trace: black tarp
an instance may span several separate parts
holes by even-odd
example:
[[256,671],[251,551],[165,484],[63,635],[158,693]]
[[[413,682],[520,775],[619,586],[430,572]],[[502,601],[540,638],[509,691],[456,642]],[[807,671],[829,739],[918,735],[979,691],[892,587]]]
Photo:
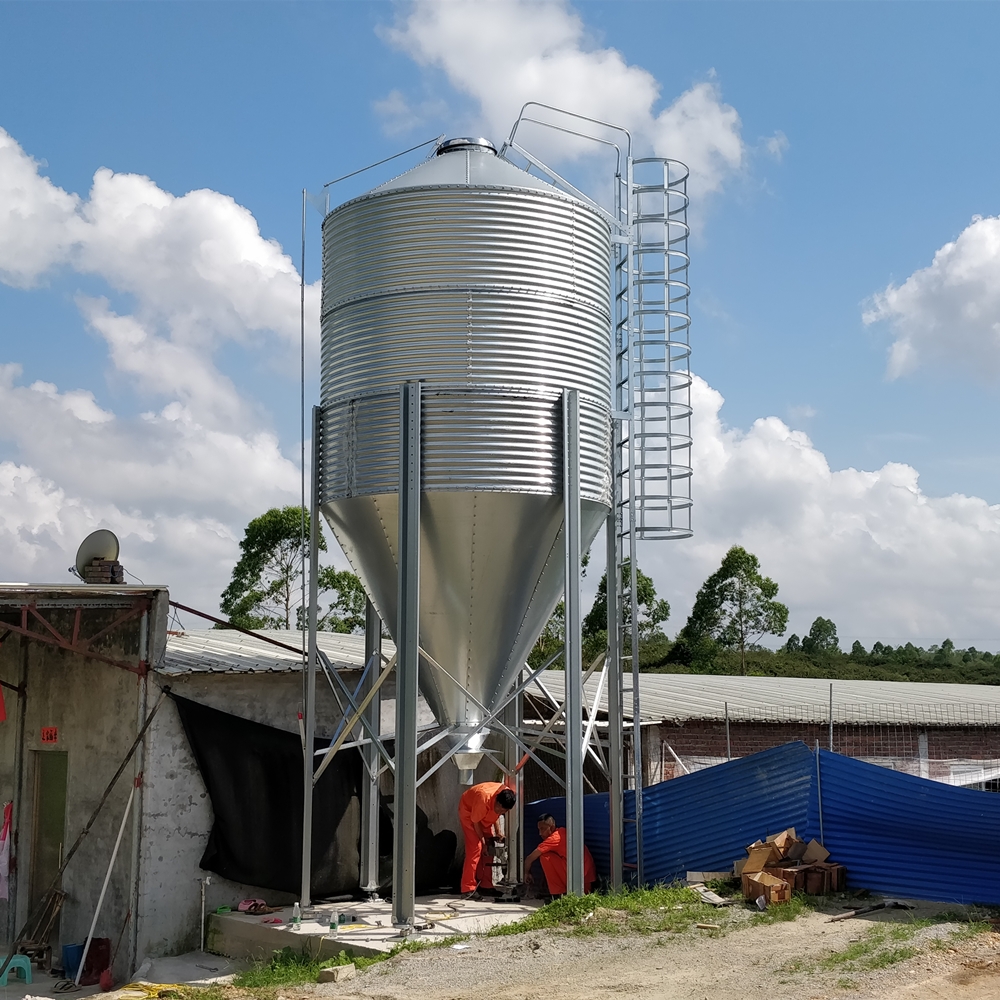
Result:
[[[215,819],[200,867],[233,881],[268,889],[298,894],[301,884],[303,778],[301,741],[299,735],[257,723],[172,695],[212,803]],[[353,748],[340,751],[314,788],[312,894],[316,898],[357,891],[359,883],[360,791],[363,767],[359,752]],[[451,882],[457,838],[450,829],[434,834],[423,811],[418,809],[416,891],[433,891]],[[383,803],[379,842],[380,854],[392,853],[391,807]],[[324,749],[328,741],[316,740],[315,749]]]

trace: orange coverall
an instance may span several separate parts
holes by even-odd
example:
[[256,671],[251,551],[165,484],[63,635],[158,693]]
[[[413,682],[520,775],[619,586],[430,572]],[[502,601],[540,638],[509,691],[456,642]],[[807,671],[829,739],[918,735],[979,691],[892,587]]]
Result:
[[[560,827],[538,845],[539,859],[550,894],[557,895],[567,893],[567,832],[565,827]],[[584,892],[589,893],[597,876],[595,863],[587,847],[584,844]]]
[[460,796],[459,817],[465,840],[465,857],[461,881],[462,893],[475,891],[478,885],[492,889],[492,865],[480,865],[483,858],[483,840],[474,824],[479,823],[485,836],[495,835],[494,826],[500,817],[495,808],[496,796],[507,785],[497,782],[484,782],[472,786]]

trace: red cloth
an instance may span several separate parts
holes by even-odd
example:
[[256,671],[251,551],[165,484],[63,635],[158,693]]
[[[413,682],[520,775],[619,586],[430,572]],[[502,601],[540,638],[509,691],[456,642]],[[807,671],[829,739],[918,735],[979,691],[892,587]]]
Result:
[[490,835],[499,818],[496,808],[496,796],[507,785],[499,782],[484,782],[472,786],[460,797],[459,816],[465,840],[465,856],[461,881],[461,892],[472,892],[478,887],[493,888],[491,859],[484,856],[484,843],[474,825],[478,823],[486,835]]
[[[567,890],[567,832],[565,827],[558,827],[556,831],[540,843],[537,849],[540,855],[539,859],[550,894],[555,895],[564,894]],[[589,893],[596,878],[596,867],[591,854],[584,844],[584,892]]]
[[5,706],[2,687],[0,687],[0,722],[6,721],[6,715]]

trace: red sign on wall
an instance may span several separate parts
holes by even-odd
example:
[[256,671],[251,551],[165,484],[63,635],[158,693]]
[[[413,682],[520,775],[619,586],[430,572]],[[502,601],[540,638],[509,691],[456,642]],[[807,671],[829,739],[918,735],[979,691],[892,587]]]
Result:
[[58,743],[58,727],[41,727],[41,744],[54,744]]

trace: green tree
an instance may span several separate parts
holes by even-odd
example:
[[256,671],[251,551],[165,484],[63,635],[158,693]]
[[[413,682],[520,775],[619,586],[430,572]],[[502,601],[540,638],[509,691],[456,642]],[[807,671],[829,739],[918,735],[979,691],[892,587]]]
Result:
[[[593,605],[583,620],[581,628],[584,660],[590,661],[607,647],[607,573],[600,581]],[[657,600],[655,586],[650,578],[637,567],[637,594],[640,613],[639,620],[640,641],[646,641],[657,633],[659,625],[669,617],[670,611],[669,603],[664,599]],[[560,600],[528,657],[529,666],[537,668],[561,648],[565,641],[565,604]],[[623,614],[627,636],[631,631],[630,566],[627,559],[623,565]]]
[[[670,616],[670,604],[664,599],[657,600],[655,586],[651,578],[637,567],[636,576],[637,605],[639,612],[638,632],[641,640],[647,638]],[[593,605],[584,619],[582,630],[585,637],[607,632],[607,572],[600,580]],[[630,560],[626,559],[622,566],[622,615],[626,634],[631,635],[631,569]]]
[[798,635],[793,633],[789,638],[783,647],[786,652],[791,653],[799,653],[802,649],[802,643]]
[[[367,596],[357,575],[348,570],[337,570],[333,567],[325,567],[320,570],[318,577],[318,586],[322,596],[331,592],[334,596],[326,613],[319,616],[317,624],[318,629],[341,633],[363,633],[365,629]],[[322,613],[322,600],[319,608]]]
[[849,655],[852,661],[860,663],[865,663],[868,659],[868,655],[863,645],[859,640],[855,640]]
[[711,653],[714,642],[724,647],[739,649],[742,674],[746,674],[746,649],[765,635],[783,635],[787,626],[788,608],[775,599],[779,589],[777,583],[761,574],[758,558],[740,546],[734,546],[725,554],[719,569],[708,578],[698,592],[690,616],[678,636],[678,644],[691,660],[705,659]]
[[[539,667],[563,647],[565,640],[565,601],[560,601],[557,605],[531,650],[527,659],[528,665],[534,669]],[[562,669],[562,661],[556,661],[552,668]]]
[[[273,628],[291,628],[300,602],[300,578],[303,554],[302,537],[303,510],[296,505],[282,508],[272,508],[249,522],[240,545],[241,556],[233,570],[230,583],[221,596],[220,607],[233,624],[250,629]],[[306,513],[305,530],[308,538],[310,516]],[[326,551],[326,543],[320,533],[320,548]]]
[[804,652],[811,653],[833,652],[839,650],[839,643],[836,626],[832,620],[821,617],[817,617],[812,624],[809,633],[802,641],[802,648]]

